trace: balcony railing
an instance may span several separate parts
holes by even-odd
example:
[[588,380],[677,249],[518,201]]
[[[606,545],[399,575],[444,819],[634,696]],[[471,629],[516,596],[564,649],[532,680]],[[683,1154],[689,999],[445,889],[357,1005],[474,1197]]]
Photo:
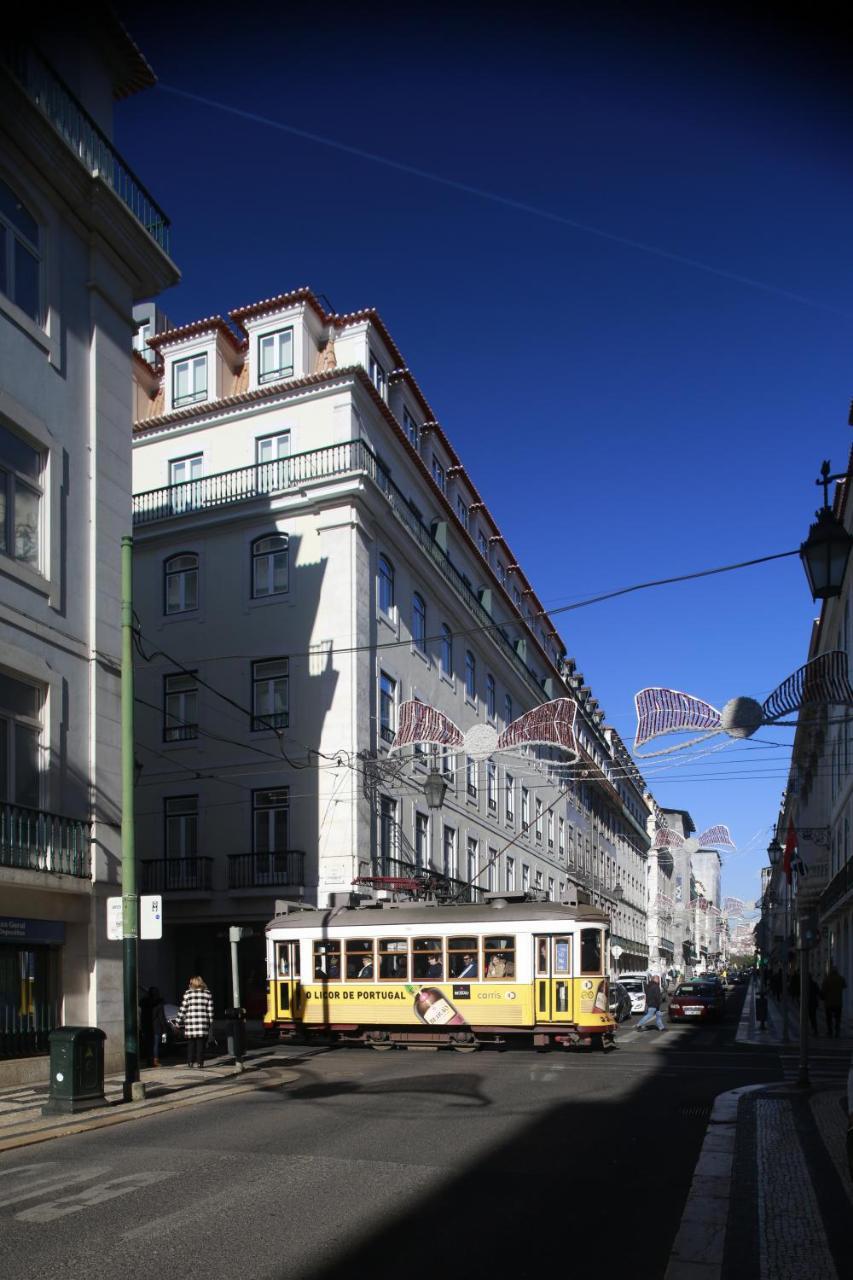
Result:
[[88,822],[3,802],[0,806],[0,866],[4,866],[55,874],[65,874],[84,879],[90,877],[91,861],[91,828]]
[[57,73],[32,47],[12,44],[4,44],[2,60],[7,70],[33,103],[40,109],[57,133],[74,153],[92,176],[100,177],[118,196],[140,224],[167,254],[169,250],[170,221],[113,145]]
[[473,615],[477,623],[487,630],[504,655],[533,691],[541,697],[542,687],[513,644],[483,605],[472,587],[410,505],[409,501],[391,480],[386,470],[369,447],[358,439],[294,455],[289,458],[232,470],[136,494],[132,500],[133,522],[135,526],[193,514],[298,489],[309,483],[358,473],[369,477],[385,497],[392,513],[406,529]]
[[177,891],[210,891],[212,887],[212,871],[213,859],[209,857],[191,857],[148,860],[141,861],[141,892],[146,893],[159,893]]
[[819,911],[821,915],[825,914],[844,898],[848,892],[853,891],[853,857],[851,857],[833,878],[822,894],[819,901]]
[[300,886],[304,884],[305,855],[303,851],[289,850],[277,852],[228,855],[228,889],[233,889],[287,886]]

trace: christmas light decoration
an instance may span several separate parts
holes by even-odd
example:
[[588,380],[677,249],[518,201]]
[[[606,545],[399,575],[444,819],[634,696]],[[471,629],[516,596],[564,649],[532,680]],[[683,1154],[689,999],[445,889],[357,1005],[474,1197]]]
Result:
[[[634,755],[642,759],[651,758],[687,748],[721,732],[739,740],[750,737],[763,725],[785,724],[784,717],[795,713],[807,706],[826,704],[853,705],[853,693],[848,676],[847,653],[836,650],[820,655],[804,665],[785,680],[761,704],[751,697],[734,697],[720,710],[692,695],[662,687],[645,688],[635,695],[637,726]],[[638,748],[662,735],[692,732],[697,735],[687,741],[641,753]]]
[[669,848],[682,848],[689,855],[695,854],[701,848],[723,845],[735,848],[728,829],[724,824],[718,824],[707,829],[697,836],[686,838],[670,828],[660,828],[656,831],[652,845],[652,849]]
[[560,749],[571,761],[579,757],[574,730],[576,705],[572,699],[560,698],[537,707],[511,722],[501,733],[491,724],[476,724],[464,732],[443,713],[425,703],[415,700],[404,701],[400,706],[398,727],[390,751],[398,751],[408,746],[429,745],[463,751],[474,760],[485,760],[495,752],[537,746]]

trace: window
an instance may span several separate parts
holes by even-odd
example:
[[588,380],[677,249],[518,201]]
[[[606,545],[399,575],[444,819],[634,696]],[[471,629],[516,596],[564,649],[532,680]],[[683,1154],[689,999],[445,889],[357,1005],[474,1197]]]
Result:
[[541,870],[537,869],[535,873],[535,887],[537,891],[541,891],[543,886],[543,874]]
[[455,752],[453,748],[444,748],[442,752],[442,772],[448,780],[448,785],[455,788],[455,775],[456,771],[455,764]]
[[478,794],[478,768],[477,761],[471,757],[466,757],[466,770],[467,792],[469,796],[476,798]]
[[513,703],[510,695],[506,693],[504,700],[504,715],[505,727],[509,725],[512,721],[513,715]]
[[445,969],[443,959],[443,939],[439,937],[430,937],[426,938],[415,938],[412,942],[412,955],[413,977],[414,981],[443,981],[445,977]]
[[293,376],[293,331],[291,327],[261,336],[258,340],[258,383],[262,384]]
[[203,456],[200,454],[169,461],[170,502],[172,513],[180,515],[187,511],[199,508],[202,504],[201,482],[203,471]]
[[429,819],[427,814],[416,812],[415,817],[415,862],[418,869],[426,868],[429,863]]
[[494,891],[496,874],[498,874],[499,864],[499,855],[497,849],[490,846],[488,849],[488,858],[486,868],[486,882],[485,887],[486,891],[490,892]]
[[512,893],[515,889],[515,857],[508,855],[506,859],[505,874],[505,890]]
[[453,674],[453,642],[451,628],[444,622],[441,629],[441,640],[440,669],[441,675],[450,680]]
[[35,218],[8,185],[0,180],[0,291],[36,323],[43,324],[41,288],[41,261],[39,228]]
[[345,942],[346,954],[346,978],[353,979],[372,980],[374,975],[374,944],[372,939],[349,939]]
[[522,864],[522,890],[525,892],[529,891],[530,887],[530,868],[528,864]]
[[392,981],[408,981],[408,941],[404,938],[379,938],[378,943],[379,973],[380,979]]
[[380,714],[380,739],[387,743],[392,743],[396,733],[396,700],[397,682],[385,672],[380,672],[379,708]]
[[444,826],[443,833],[442,869],[444,875],[450,879],[455,879],[457,872],[457,833],[455,828]]
[[547,830],[548,848],[554,848],[554,815],[552,810],[549,810],[547,814]]
[[530,823],[530,797],[528,788],[522,785],[521,792],[521,814],[522,830],[527,833]]
[[478,877],[478,849],[479,843],[477,837],[469,836],[467,839],[467,879],[469,884],[474,884]]
[[40,767],[39,750],[44,696],[42,690],[34,685],[0,673],[0,800],[32,808],[40,808]]
[[488,719],[494,721],[496,713],[496,687],[494,678],[489,672],[486,677],[486,710]]
[[172,362],[172,407],[177,408],[206,400],[208,395],[207,372],[207,353]]
[[558,820],[558,852],[561,859],[565,857],[565,820],[561,815]]
[[193,553],[186,553],[171,557],[164,562],[165,588],[165,614],[172,614],[196,610],[198,606],[198,576],[199,556]]
[[504,566],[499,560],[496,565],[496,570],[498,579],[502,586],[506,586],[506,571]]
[[379,837],[381,874],[390,874],[394,868],[397,857],[398,841],[397,801],[393,798],[386,795],[380,795],[380,826]]
[[272,534],[255,540],[252,544],[252,596],[257,599],[287,593],[289,589],[289,537],[285,534]]
[[597,929],[588,929],[581,930],[581,972],[587,974],[600,974],[602,961],[601,930]]
[[286,488],[289,480],[290,472],[290,431],[284,431],[272,435],[256,438],[255,445],[256,479],[258,492],[264,493]]
[[196,857],[198,853],[198,795],[187,795],[166,798],[164,802],[165,836],[165,851],[167,859],[184,859]]
[[465,690],[466,698],[473,703],[476,703],[476,659],[469,649],[465,657]]
[[505,776],[505,817],[507,822],[514,822],[514,777],[508,771]]
[[0,553],[35,569],[40,568],[40,510],[43,491],[42,485],[43,455],[16,435],[0,425]]
[[195,676],[191,674],[177,674],[164,677],[165,700],[164,705],[164,741],[173,742],[194,739],[198,736],[198,686]]
[[484,938],[483,948],[484,970],[486,979],[511,979],[515,977],[515,936],[488,936]]
[[322,980],[338,980],[341,975],[341,943],[337,941],[315,941],[313,945],[314,967],[314,978]]
[[395,568],[386,556],[380,555],[378,559],[378,602],[380,611],[390,617],[394,614],[395,603]]
[[479,530],[477,536],[477,542],[478,548],[483,557],[488,561],[488,541],[482,530]]
[[493,760],[488,760],[486,766],[487,790],[487,800],[489,810],[497,811],[497,767]]
[[433,453],[432,458],[432,475],[435,482],[442,491],[445,492],[446,486],[446,475],[444,467],[437,455]]
[[461,495],[457,495],[456,504],[457,516],[467,532],[469,528],[469,509],[467,504]]
[[569,862],[571,865],[575,865],[575,833],[573,825],[569,823],[569,835],[568,848]]
[[412,605],[412,646],[422,654],[426,654],[426,605],[422,596],[418,593],[414,593]]
[[548,883],[547,892],[548,900],[553,901],[555,896],[554,891],[555,887],[555,883],[554,878],[549,876],[548,879]]
[[419,440],[419,430],[416,422],[409,412],[404,406],[403,413],[403,424],[405,432],[410,442],[415,449],[418,450]]
[[375,357],[370,351],[368,368],[370,378],[379,394],[383,400],[387,400],[387,373]]
[[253,854],[262,854],[287,851],[289,847],[289,789],[285,787],[272,790],[261,790],[252,792],[253,808]]
[[252,662],[252,702],[253,714],[251,724],[252,731],[287,728],[289,723],[289,678],[287,657],[273,660]]
[[478,940],[475,936],[461,937],[452,937],[447,939],[447,956],[449,977],[453,980],[476,980],[479,975],[479,945]]

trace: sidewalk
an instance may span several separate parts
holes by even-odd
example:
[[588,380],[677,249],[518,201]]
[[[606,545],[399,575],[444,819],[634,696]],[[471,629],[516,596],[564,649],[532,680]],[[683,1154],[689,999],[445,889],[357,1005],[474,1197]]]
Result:
[[853,1274],[849,1226],[853,1212],[853,1185],[847,1151],[848,1116],[853,1106],[853,1036],[809,1038],[809,1088],[798,1087],[799,1042],[794,1010],[789,1010],[789,1040],[785,1042],[782,1012],[771,998],[764,1032],[755,1018],[753,986],[749,986],[736,1038],[737,1045],[767,1047],[779,1054],[783,1080],[777,1085],[734,1089],[717,1097],[664,1280],[831,1280],[850,1280]]
[[115,1075],[106,1078],[104,1084],[106,1105],[72,1115],[42,1116],[42,1107],[48,1101],[49,1084],[16,1086],[0,1089],[0,1152],[39,1143],[63,1136],[122,1123],[185,1106],[200,1104],[225,1095],[235,1095],[259,1089],[275,1088],[298,1077],[286,1046],[272,1045],[248,1050],[241,1071],[231,1058],[221,1055],[208,1060],[203,1069],[190,1068],[179,1061],[154,1069],[144,1069],[139,1073],[147,1094],[144,1099],[126,1104],[123,1100],[123,1076]]

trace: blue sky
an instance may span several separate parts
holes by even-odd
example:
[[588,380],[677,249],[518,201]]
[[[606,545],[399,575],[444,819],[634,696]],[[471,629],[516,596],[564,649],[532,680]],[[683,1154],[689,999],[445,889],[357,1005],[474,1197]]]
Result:
[[[173,252],[184,280],[162,302],[177,324],[306,284],[327,295],[337,311],[377,306],[545,605],[557,607],[610,589],[797,548],[820,497],[813,482],[824,456],[843,471],[849,447],[853,313],[851,104],[837,31],[791,19],[727,16],[723,9],[601,6],[593,19],[567,7],[530,7],[513,21],[496,9],[410,15],[379,6],[357,17],[324,5],[270,26],[269,7],[228,15],[183,5],[178,23],[151,7],[118,10],[160,77],[161,86],[118,105],[117,143],[173,221]],[[736,693],[761,697],[804,661],[814,608],[795,557],[712,578],[643,592],[560,616],[560,632],[614,726],[632,742],[634,691],[660,682],[720,705]],[[724,892],[752,899],[785,779],[791,730],[763,730],[750,742],[687,760],[676,756],[642,766],[660,804],[690,810],[699,828],[725,821],[740,850],[725,860]]]

